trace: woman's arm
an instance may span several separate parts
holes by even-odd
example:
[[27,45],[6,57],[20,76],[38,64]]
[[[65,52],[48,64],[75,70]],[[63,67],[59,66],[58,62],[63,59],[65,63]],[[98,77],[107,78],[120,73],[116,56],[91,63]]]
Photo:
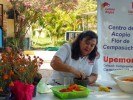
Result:
[[57,71],[68,72],[72,73],[73,74],[77,77],[82,78],[84,77],[84,73],[80,71],[79,71],[72,67],[68,65],[63,63],[59,57],[55,56],[54,56],[50,64],[53,69]]
[[59,71],[67,72],[71,72],[73,69],[72,70],[71,66],[68,65],[63,63],[59,57],[55,56],[54,56],[50,64],[53,69]]
[[89,84],[90,84],[94,83],[97,79],[98,75],[94,73],[92,73],[88,78]]

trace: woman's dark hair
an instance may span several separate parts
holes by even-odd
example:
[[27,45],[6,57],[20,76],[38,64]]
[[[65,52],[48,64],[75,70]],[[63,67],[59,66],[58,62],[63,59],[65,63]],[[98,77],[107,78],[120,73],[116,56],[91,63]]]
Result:
[[[96,45],[98,42],[98,37],[96,33],[92,31],[88,30],[90,31],[85,31],[79,34],[75,40],[72,44],[72,50],[71,48],[72,53],[72,57],[73,59],[78,60],[81,55],[80,48],[80,41],[84,39],[84,38],[88,38],[89,39],[87,40],[96,39]],[[90,60],[94,60],[96,56],[97,50],[97,44],[92,51],[88,56],[89,61]]]

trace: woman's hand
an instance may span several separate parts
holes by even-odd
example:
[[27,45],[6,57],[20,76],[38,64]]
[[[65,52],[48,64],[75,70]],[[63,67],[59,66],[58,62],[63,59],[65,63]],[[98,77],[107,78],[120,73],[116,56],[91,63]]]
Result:
[[85,74],[81,71],[77,70],[73,68],[72,67],[71,73],[75,75],[75,77],[83,79],[85,78]]
[[88,80],[90,84],[94,83],[97,79],[98,75],[94,73],[92,73],[88,78]]

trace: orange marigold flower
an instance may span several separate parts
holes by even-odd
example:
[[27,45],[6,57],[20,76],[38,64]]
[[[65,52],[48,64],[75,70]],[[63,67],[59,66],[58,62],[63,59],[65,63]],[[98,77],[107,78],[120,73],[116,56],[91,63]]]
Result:
[[17,64],[20,64],[20,61],[18,59]]
[[11,56],[10,59],[13,60],[14,60],[14,56]]
[[0,88],[0,92],[3,92],[3,88],[1,86]]
[[43,62],[40,62],[40,64],[43,64]]
[[14,84],[12,81],[9,85],[10,87],[15,85]]
[[20,68],[19,70],[20,72],[24,72],[24,69]]
[[3,76],[4,80],[6,80],[10,77],[6,74]]
[[10,71],[10,75],[14,75],[14,72],[12,71]]
[[34,68],[35,66],[35,68],[39,66],[35,65]]
[[4,62],[7,62],[9,60],[6,58],[4,58]]

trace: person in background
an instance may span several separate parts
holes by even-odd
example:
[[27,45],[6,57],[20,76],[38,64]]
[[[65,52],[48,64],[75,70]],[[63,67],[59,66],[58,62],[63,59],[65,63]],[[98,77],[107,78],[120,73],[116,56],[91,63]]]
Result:
[[64,83],[64,79],[65,77],[69,78],[73,78],[75,77],[83,79],[86,78],[88,79],[88,83],[90,84],[95,82],[97,80],[98,74],[98,68],[97,61],[98,57],[97,54],[99,55],[98,51],[97,50],[98,37],[96,33],[92,31],[88,30],[89,31],[85,31],[79,34],[73,43],[67,43],[63,44],[60,48],[55,54],[50,63],[51,67],[54,69],[52,74],[47,83],[47,84],[54,85],[63,85]]

